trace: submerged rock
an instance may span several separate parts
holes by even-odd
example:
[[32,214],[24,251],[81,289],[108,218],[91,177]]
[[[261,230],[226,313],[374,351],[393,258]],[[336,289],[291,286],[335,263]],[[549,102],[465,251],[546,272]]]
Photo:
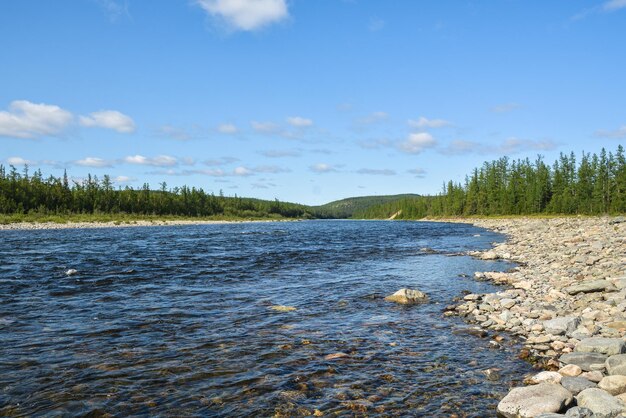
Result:
[[295,307],[282,305],[273,305],[275,306],[271,306],[269,309],[279,312],[287,312],[294,311],[298,310]]
[[427,295],[424,293],[418,290],[404,288],[399,290],[392,295],[385,297],[385,300],[402,304],[409,304],[425,302],[427,299]]
[[497,407],[497,412],[507,418],[532,418],[543,413],[555,413],[560,411],[572,403],[573,399],[573,395],[561,385],[550,383],[543,383],[533,386],[513,388],[506,397],[501,400]]
[[72,276],[78,274],[78,270],[74,269],[68,269],[65,273],[66,276]]

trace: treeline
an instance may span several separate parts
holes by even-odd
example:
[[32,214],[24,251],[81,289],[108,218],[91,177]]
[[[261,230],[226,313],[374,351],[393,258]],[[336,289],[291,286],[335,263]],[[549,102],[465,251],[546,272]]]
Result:
[[44,178],[40,170],[30,175],[27,165],[21,173],[11,165],[8,171],[0,164],[0,214],[28,214],[51,215],[90,214],[119,214],[200,217],[253,218],[275,217],[298,218],[312,217],[306,206],[297,204],[237,197],[225,197],[221,192],[217,196],[200,188],[178,187],[169,190],[165,182],[161,183],[159,190],[152,190],[147,182],[140,190],[131,187],[115,188],[109,176],[98,177],[89,175],[83,181],[70,183],[66,172],[62,178],[52,176]]
[[516,215],[545,214],[575,214],[594,215],[626,212],[626,160],[623,146],[619,145],[614,153],[602,149],[600,154],[583,153],[578,162],[574,153],[563,154],[551,165],[546,164],[541,156],[533,161],[526,159],[511,160],[505,157],[484,164],[466,177],[464,183],[446,182],[440,195],[405,199],[371,207],[355,213],[353,218],[387,218],[395,214],[397,219],[416,219],[428,216]]

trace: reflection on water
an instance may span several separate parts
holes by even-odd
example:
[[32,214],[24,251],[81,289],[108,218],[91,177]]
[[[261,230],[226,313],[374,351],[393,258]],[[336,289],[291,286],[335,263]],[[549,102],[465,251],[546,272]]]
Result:
[[[451,332],[464,324],[459,319],[442,317],[443,308],[464,291],[493,292],[494,286],[458,276],[480,270],[509,268],[506,264],[446,255],[486,247],[500,236],[466,225],[400,222],[313,221],[302,222],[46,231],[0,231],[0,416],[41,415],[80,416],[84,414],[194,416],[292,416],[359,414],[389,416],[489,416],[511,380],[519,379],[530,366],[513,358],[513,350],[490,350],[488,340]],[[402,287],[418,288],[431,296],[428,304],[406,307],[383,301],[382,297]],[[484,369],[502,367],[502,380],[487,380]],[[271,309],[277,305],[297,308],[284,311]],[[77,269],[76,275],[66,275],[67,269]]]

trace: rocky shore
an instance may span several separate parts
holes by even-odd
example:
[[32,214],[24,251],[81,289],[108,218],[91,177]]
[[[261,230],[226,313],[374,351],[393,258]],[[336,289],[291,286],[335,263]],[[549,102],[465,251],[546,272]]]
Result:
[[446,315],[458,315],[482,329],[513,334],[525,342],[520,356],[539,363],[546,370],[527,379],[528,386],[513,389],[498,405],[498,413],[505,417],[626,417],[626,310],[626,220],[623,216],[597,218],[564,218],[542,219],[532,218],[476,220],[471,223],[508,235],[508,240],[485,252],[470,254],[486,260],[505,259],[517,263],[517,267],[509,272],[476,272],[475,277],[480,280],[488,280],[508,286],[507,290],[489,294],[467,294],[459,304],[448,308]]
[[125,221],[95,222],[68,222],[64,223],[44,222],[21,222],[5,224],[0,224],[0,230],[36,230],[59,229],[78,229],[101,228],[137,227],[158,226],[202,225],[207,224],[219,224],[243,222],[275,222],[279,221],[283,222],[283,220],[253,220],[249,221],[245,220],[237,221],[201,220],[137,220],[135,221]]

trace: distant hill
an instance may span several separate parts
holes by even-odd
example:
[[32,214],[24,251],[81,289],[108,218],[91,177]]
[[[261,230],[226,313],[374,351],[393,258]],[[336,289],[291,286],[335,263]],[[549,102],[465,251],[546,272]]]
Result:
[[361,213],[365,212],[372,207],[402,200],[418,198],[418,194],[402,194],[398,195],[366,196],[348,198],[327,203],[323,205],[310,207],[316,217],[327,218],[352,218],[355,213]]

